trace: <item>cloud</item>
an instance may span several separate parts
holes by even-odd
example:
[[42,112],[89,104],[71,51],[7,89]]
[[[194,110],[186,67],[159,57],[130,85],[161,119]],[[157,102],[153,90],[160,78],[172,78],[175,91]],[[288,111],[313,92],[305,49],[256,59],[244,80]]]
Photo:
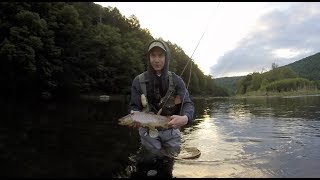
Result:
[[227,52],[218,59],[217,63],[210,68],[210,73],[214,78],[221,77],[241,75],[246,75],[253,72],[259,72],[271,69],[271,64],[274,62],[280,66],[292,63],[303,58],[311,55],[320,52],[320,3],[316,2],[317,3],[308,2],[310,3],[297,3],[285,9],[276,9],[262,16],[258,20],[253,31],[240,40],[236,48]]

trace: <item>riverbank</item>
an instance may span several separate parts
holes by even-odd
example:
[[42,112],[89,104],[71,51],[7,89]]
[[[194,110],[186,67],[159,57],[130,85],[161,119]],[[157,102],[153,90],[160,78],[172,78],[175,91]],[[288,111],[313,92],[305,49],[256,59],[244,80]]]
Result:
[[295,96],[319,96],[320,94],[320,90],[311,90],[313,91],[307,90],[298,90],[300,91],[296,91],[280,92],[250,92],[244,95],[237,95],[234,97],[278,97]]
[[281,92],[271,92],[265,93],[267,92],[252,92],[242,95],[238,95],[223,97],[202,96],[191,96],[190,98],[195,100],[200,99],[208,99],[206,100],[214,99],[233,98],[247,98],[266,97],[289,97],[308,96],[320,96],[320,90],[307,91],[305,90],[301,90],[297,91]]

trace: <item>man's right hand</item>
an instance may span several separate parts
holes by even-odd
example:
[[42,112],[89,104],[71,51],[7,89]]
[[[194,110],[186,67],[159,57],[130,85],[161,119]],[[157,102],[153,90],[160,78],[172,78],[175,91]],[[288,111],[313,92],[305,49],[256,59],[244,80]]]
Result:
[[[129,126],[132,128],[139,128],[141,125],[141,123],[137,122],[134,121],[132,125]],[[130,113],[132,116],[135,112],[139,112],[140,111],[135,111],[131,110]]]

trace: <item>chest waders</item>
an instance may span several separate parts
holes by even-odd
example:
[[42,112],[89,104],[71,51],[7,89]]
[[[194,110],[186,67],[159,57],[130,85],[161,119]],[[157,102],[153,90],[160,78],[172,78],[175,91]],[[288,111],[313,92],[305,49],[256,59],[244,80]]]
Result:
[[[175,86],[173,82],[172,73],[171,71],[168,71],[169,81],[169,87],[164,98],[166,101],[169,97],[169,96],[173,95],[173,93],[175,90]],[[147,74],[147,72],[142,72],[144,73],[139,74],[138,78],[139,78],[140,87],[141,87],[143,95],[146,97],[147,97],[146,82],[148,82],[148,79],[147,81],[145,77]],[[148,112],[150,112],[150,108],[148,107],[150,107],[146,101],[147,105],[146,108],[145,106],[143,111]],[[147,101],[147,98],[146,99]]]
[[[140,75],[138,76],[141,89],[142,89],[141,101],[143,108],[142,112],[150,112],[151,109],[150,108],[148,101],[146,97],[147,97],[146,82],[150,81],[146,79],[147,73],[148,72],[143,72],[145,73],[138,74]],[[169,77],[169,87],[166,93],[165,98],[166,98],[171,95],[174,91],[175,87],[173,83],[172,74],[173,73],[169,71],[168,73]],[[159,134],[158,130],[153,128],[154,129],[149,129],[149,136],[152,138],[156,138]],[[160,114],[162,110],[162,108],[161,107],[157,114],[161,115]]]

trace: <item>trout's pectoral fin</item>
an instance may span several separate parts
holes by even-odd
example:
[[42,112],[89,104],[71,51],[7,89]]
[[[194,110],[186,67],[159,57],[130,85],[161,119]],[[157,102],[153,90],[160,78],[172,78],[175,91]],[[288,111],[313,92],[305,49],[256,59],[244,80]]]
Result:
[[159,133],[158,130],[153,127],[151,128],[149,128],[149,136],[153,138],[154,138],[158,137]]

